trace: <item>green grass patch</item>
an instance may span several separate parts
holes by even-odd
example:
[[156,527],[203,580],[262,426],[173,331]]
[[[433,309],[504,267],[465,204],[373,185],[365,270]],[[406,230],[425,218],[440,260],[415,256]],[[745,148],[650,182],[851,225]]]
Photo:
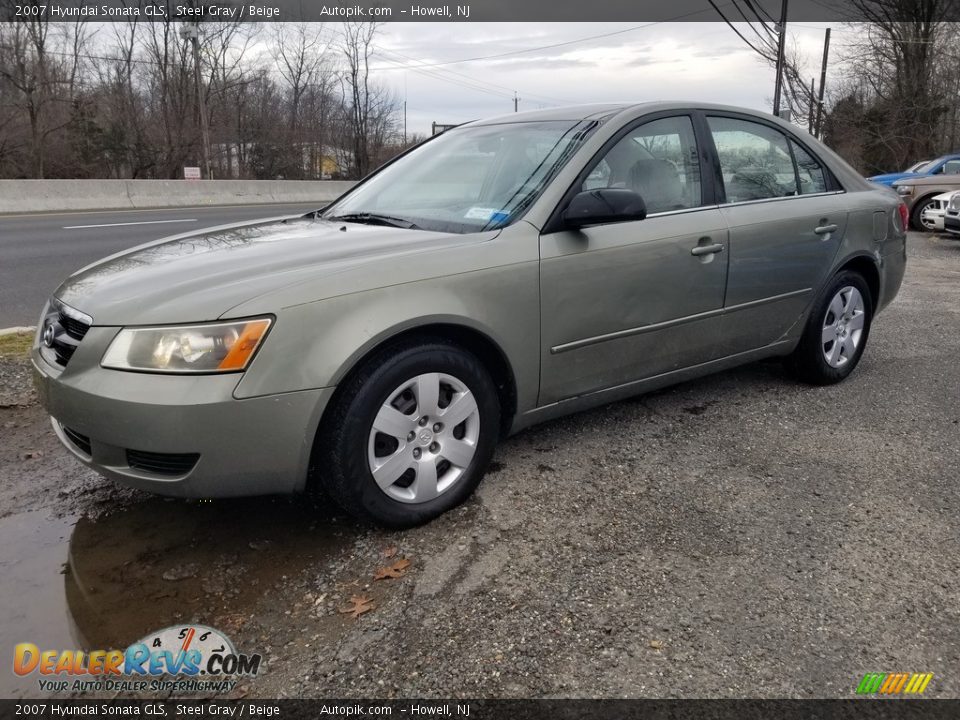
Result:
[[26,332],[0,336],[0,357],[5,358],[28,358],[33,339],[33,332]]

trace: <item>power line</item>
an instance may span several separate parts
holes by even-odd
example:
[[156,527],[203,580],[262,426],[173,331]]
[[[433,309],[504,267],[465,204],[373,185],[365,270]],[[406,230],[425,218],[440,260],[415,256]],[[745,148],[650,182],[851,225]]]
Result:
[[769,29],[761,17],[750,7],[750,3],[747,2],[748,8],[750,8],[756,18],[760,23],[767,35],[763,35],[754,27],[753,23],[736,1],[732,0],[734,6],[740,15],[761,42],[772,50],[770,38],[775,33]]
[[756,7],[754,4],[754,0],[744,0],[747,5],[759,19],[761,23],[766,23],[761,16],[761,13],[765,16],[769,22],[776,24],[776,21],[773,17],[762,5],[760,0],[756,0]]
[[443,76],[441,74],[428,70],[416,68],[410,68],[397,61],[383,55],[378,49],[371,54],[375,57],[379,57],[386,62],[397,64],[400,69],[407,69],[429,78],[467,88],[483,93],[502,98],[511,98],[512,96],[504,92],[465,82],[465,81]]
[[[485,85],[512,93],[516,92],[516,89],[494,83],[459,72],[447,69],[434,71],[438,73],[448,73],[470,82]],[[568,104],[572,101],[561,99],[535,93],[525,92],[524,94],[533,99],[539,99],[562,104]],[[393,50],[386,50],[382,48],[378,48],[378,52],[394,55],[409,61],[416,61],[416,59]],[[398,68],[388,68],[391,69],[409,69],[415,71],[419,70],[420,66],[411,66],[407,64],[403,64]],[[390,61],[389,57],[383,59]]]
[[739,31],[734,25],[723,13],[719,6],[712,0],[707,0],[711,6],[729,27],[740,37],[742,41],[757,53],[762,56],[766,56],[766,53],[758,48]]

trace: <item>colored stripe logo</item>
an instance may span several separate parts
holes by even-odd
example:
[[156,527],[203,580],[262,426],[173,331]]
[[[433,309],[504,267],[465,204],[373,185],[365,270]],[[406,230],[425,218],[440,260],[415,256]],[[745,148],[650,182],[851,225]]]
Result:
[[863,677],[856,690],[856,694],[907,695],[918,695],[923,694],[933,677],[933,673],[867,673]]

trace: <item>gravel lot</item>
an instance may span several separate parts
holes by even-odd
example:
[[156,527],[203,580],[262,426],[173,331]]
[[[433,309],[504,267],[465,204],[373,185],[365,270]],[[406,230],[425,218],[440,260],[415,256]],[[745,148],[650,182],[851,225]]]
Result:
[[[7,579],[0,593],[0,641],[5,653],[27,636],[59,647],[121,645],[171,623],[194,619],[226,630],[243,652],[264,652],[266,672],[232,692],[253,697],[299,696],[448,697],[850,697],[864,672],[934,672],[927,696],[960,698],[960,361],[960,242],[913,234],[909,242],[910,261],[901,296],[876,322],[861,367],[841,386],[814,389],[793,382],[776,363],[761,363],[534,428],[506,442],[474,500],[427,527],[399,534],[370,530],[307,499],[195,503],[162,500],[116,487],[92,474],[60,449],[27,388],[21,360],[0,360],[0,569]],[[371,597],[376,607],[356,619],[338,612],[353,594]],[[373,581],[374,571],[405,556],[412,564],[401,578]],[[0,694],[36,695],[36,684],[2,678]],[[47,600],[26,609],[21,599],[28,590]]]

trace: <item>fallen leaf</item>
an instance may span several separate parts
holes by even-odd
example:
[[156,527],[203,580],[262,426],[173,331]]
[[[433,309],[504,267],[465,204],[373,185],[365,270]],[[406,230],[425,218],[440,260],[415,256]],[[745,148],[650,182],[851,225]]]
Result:
[[373,580],[394,579],[402,577],[411,564],[410,560],[406,558],[402,558],[391,565],[378,569]]
[[664,647],[664,642],[661,640],[650,640],[649,645],[652,649],[659,650]]
[[167,581],[178,581],[191,578],[196,577],[199,568],[196,563],[189,563],[178,565],[169,569],[162,574],[162,578]]
[[393,557],[397,554],[398,550],[397,546],[390,546],[382,551],[382,558],[389,559]]
[[250,618],[240,613],[234,613],[223,616],[219,619],[217,626],[232,633],[240,631]]
[[40,457],[43,455],[42,451],[36,450],[32,450],[34,451],[29,451],[22,454],[22,459],[25,460],[35,459]]
[[359,596],[355,595],[350,598],[351,605],[346,606],[339,609],[340,614],[349,614],[355,619],[361,615],[372,610],[376,607],[371,598],[364,596]]

